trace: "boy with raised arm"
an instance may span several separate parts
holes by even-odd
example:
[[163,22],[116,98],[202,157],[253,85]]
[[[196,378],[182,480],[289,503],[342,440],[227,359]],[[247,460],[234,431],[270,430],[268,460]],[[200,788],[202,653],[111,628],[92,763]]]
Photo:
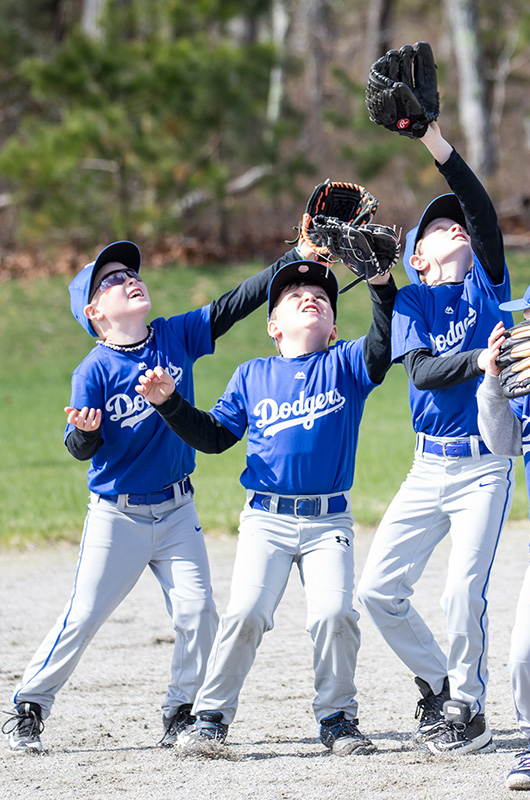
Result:
[[[501,233],[493,204],[478,178],[444,137],[437,122],[431,122],[420,142],[428,149],[452,191],[433,199],[405,240],[404,265],[411,282],[397,293],[392,325],[392,361],[403,364],[409,379],[409,395],[416,445],[412,467],[387,510],[375,534],[359,584],[358,598],[381,634],[414,676],[421,696],[417,707],[414,740],[433,754],[491,752],[495,747],[485,715],[488,633],[487,596],[489,578],[501,531],[510,510],[513,492],[513,460],[493,455],[479,435],[476,393],[486,365],[486,349],[489,333],[499,317],[499,302],[509,299],[510,287]],[[428,625],[411,603],[414,588],[437,544],[450,534],[452,547],[442,605],[446,618],[449,647],[446,655]],[[511,314],[503,312],[507,325],[511,324]]]
[[323,745],[338,755],[369,753],[375,746],[359,731],[354,677],[360,638],[357,612],[353,607],[354,576],[353,525],[350,496],[360,421],[367,396],[383,379],[390,364],[390,319],[396,288],[389,274],[371,279],[373,320],[369,333],[357,340],[336,342],[337,280],[327,264],[302,260],[283,267],[272,279],[269,290],[267,329],[278,350],[278,356],[258,358],[239,366],[214,408],[208,413],[193,408],[175,389],[174,381],[168,373],[158,367],[141,376],[138,391],[155,406],[168,425],[191,446],[209,453],[220,453],[247,435],[246,467],[240,478],[248,496],[241,518],[230,600],[221,622],[207,667],[206,677],[192,708],[197,720],[186,737],[187,748],[201,748],[205,743],[223,743],[236,712],[240,692],[264,633],[272,628],[275,611],[284,592],[292,565],[297,565],[307,598],[307,627],[314,644],[315,697],[312,705]]

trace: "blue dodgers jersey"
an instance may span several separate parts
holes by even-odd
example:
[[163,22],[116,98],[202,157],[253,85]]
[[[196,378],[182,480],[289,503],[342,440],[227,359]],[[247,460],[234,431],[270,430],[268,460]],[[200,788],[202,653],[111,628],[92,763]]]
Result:
[[211,411],[215,417],[241,439],[248,432],[246,467],[239,480],[246,489],[291,495],[324,494],[349,490],[352,486],[359,427],[366,397],[375,386],[368,376],[363,354],[364,337],[354,341],[341,341],[327,350],[292,359],[278,356],[250,361],[238,367],[222,396]]
[[[499,311],[499,304],[510,298],[510,284],[506,266],[503,284],[492,284],[485,270],[475,256],[473,266],[462,283],[432,286],[424,284],[405,286],[397,292],[392,321],[392,360],[399,363],[408,352],[421,348],[431,350],[433,355],[440,357],[477,348],[485,348],[492,329],[501,319],[507,328],[512,325],[512,314]],[[414,431],[441,437],[458,437],[478,434],[476,391],[483,377],[479,377],[454,386],[435,390],[419,390],[409,380],[409,396]]]
[[[135,389],[140,374],[159,364],[171,374],[180,393],[190,402],[194,403],[194,394],[192,368],[196,358],[214,351],[211,339],[210,304],[201,308],[166,320],[161,318],[153,320],[154,337],[142,350],[128,353],[113,350],[101,344],[97,344],[73,373],[70,405],[75,408],[90,407],[102,409],[102,431],[103,443],[91,461],[88,476],[88,489],[99,494],[147,493],[157,491],[193,472],[195,465],[195,451],[170,430],[158,413]],[[74,426],[66,425],[65,439]]]

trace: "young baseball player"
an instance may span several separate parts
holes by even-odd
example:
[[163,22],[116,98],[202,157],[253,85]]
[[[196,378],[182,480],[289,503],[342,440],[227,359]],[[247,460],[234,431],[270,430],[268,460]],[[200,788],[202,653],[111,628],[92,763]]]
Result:
[[218,622],[212,595],[206,549],[195,506],[190,476],[195,466],[195,451],[172,433],[157,413],[135,390],[139,372],[158,366],[168,370],[185,399],[194,402],[192,365],[200,357],[214,352],[215,340],[266,300],[269,281],[277,269],[302,255],[295,247],[277,262],[206,306],[168,319],[158,318],[146,324],[151,305],[148,291],[140,275],[140,251],[132,241],[118,241],[103,249],[95,259],[77,274],[69,286],[72,314],[89,334],[100,339],[73,373],[71,401],[67,408],[66,447],[76,459],[91,461],[88,472],[89,504],[72,594],[57,622],[34,655],[14,693],[14,715],[2,728],[9,736],[9,747],[16,751],[42,751],[40,735],[57,694],[72,673],[98,629],[131,590],[148,565],[160,583],[175,632],[171,679],[163,705],[163,744],[174,744],[179,729],[193,721],[190,711],[197,689],[203,681],[206,663]]
[[[525,475],[528,493],[530,498],[530,394],[510,400],[503,394],[498,377],[500,371],[495,361],[504,338],[505,326],[500,322],[494,329],[489,340],[489,356],[485,378],[478,391],[478,420],[480,432],[491,451],[500,455],[516,457],[524,454]],[[525,575],[518,600],[515,621],[511,636],[509,665],[513,699],[516,717],[521,731],[528,743],[526,749],[515,756],[515,762],[506,779],[507,788],[517,790],[530,790],[530,565]],[[524,319],[530,319],[530,286],[522,298],[499,305],[502,311],[523,311]]]
[[[412,423],[417,436],[413,466],[384,516],[375,535],[358,587],[359,600],[389,645],[412,672],[421,695],[415,717],[419,720],[413,738],[433,753],[491,752],[495,747],[484,713],[488,677],[487,664],[488,625],[487,604],[488,582],[502,526],[510,511],[513,489],[513,460],[493,455],[478,434],[476,393],[486,364],[488,335],[499,316],[498,303],[509,298],[509,279],[495,210],[483,186],[453,147],[443,137],[438,123],[432,122],[422,139],[452,191],[433,200],[405,239],[404,266],[412,282],[397,293],[392,326],[392,359],[403,364],[408,375]],[[442,604],[446,617],[449,643],[447,656],[409,599],[436,545],[450,533],[452,546]],[[511,325],[511,314],[503,312],[504,323]]]
[[298,567],[307,598],[307,628],[314,642],[315,697],[313,707],[323,745],[339,755],[369,753],[375,747],[358,729],[356,690],[354,676],[359,642],[358,613],[354,608],[353,518],[349,507],[359,426],[366,397],[382,380],[390,364],[390,320],[396,285],[389,274],[372,279],[373,323],[367,336],[327,346],[336,339],[337,280],[326,264],[304,261],[284,266],[273,278],[270,285],[268,331],[279,351],[279,356],[255,359],[238,367],[221,398],[209,413],[196,410],[175,389],[173,378],[159,367],[141,376],[138,391],[155,405],[170,427],[196,448],[211,453],[221,452],[247,435],[246,468],[240,477],[248,497],[240,519],[240,531],[228,607],[221,621],[204,678],[192,711],[198,718],[187,739],[190,747],[223,742],[236,713],[239,694],[264,633],[273,627],[274,613],[283,595],[293,563]]

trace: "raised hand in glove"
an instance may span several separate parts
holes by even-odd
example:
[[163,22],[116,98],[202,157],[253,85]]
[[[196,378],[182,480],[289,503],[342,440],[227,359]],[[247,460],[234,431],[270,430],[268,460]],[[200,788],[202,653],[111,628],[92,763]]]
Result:
[[439,95],[437,89],[436,65],[430,43],[421,41],[411,45],[405,45],[399,50],[390,50],[370,67],[366,90],[366,104],[372,121],[390,130],[413,139],[423,137],[429,125],[439,117]]
[[368,280],[378,275],[384,275],[395,265],[399,257],[401,247],[398,233],[395,228],[387,226],[367,223],[359,226],[344,222],[336,218],[317,215],[313,221],[315,229],[331,254],[342,261],[349,269],[361,279]]
[[373,218],[378,206],[378,200],[362,186],[352,183],[327,180],[316,186],[307,203],[300,227],[300,239],[309,247],[311,251],[319,256],[329,256],[330,252],[325,241],[315,227],[313,219],[317,216],[332,217],[338,220],[358,226],[366,224]]

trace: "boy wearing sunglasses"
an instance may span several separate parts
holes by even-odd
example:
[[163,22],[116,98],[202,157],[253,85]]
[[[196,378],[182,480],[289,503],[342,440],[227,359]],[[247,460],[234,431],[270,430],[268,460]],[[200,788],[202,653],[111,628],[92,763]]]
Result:
[[174,317],[146,322],[151,306],[148,291],[140,276],[140,251],[132,241],[118,241],[103,249],[95,260],[78,273],[69,286],[72,314],[88,333],[99,341],[73,373],[70,405],[65,408],[67,419],[64,444],[76,459],[89,460],[88,481],[90,497],[73,592],[57,622],[34,655],[13,695],[14,713],[4,726],[11,749],[18,752],[40,752],[43,748],[40,736],[57,694],[69,678],[96,632],[134,586],[148,565],[160,583],[175,631],[171,678],[163,706],[163,745],[174,745],[179,731],[195,719],[189,713],[201,683],[218,621],[212,594],[207,553],[193,497],[194,491],[190,478],[195,466],[195,451],[171,431],[156,410],[135,391],[139,375],[158,366],[170,373],[182,396],[194,403],[192,367],[197,358],[214,352],[215,340],[266,300],[269,281],[282,265],[300,259],[301,251],[294,247],[272,265],[206,306]]

